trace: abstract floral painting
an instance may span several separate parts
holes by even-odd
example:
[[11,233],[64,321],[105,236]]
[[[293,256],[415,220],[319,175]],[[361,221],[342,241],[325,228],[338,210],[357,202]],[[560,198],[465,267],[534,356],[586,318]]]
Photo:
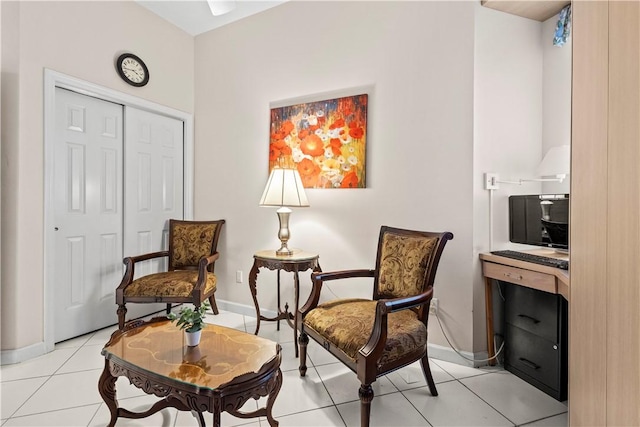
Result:
[[368,94],[359,95],[293,105],[271,109],[269,157],[269,172],[276,166],[287,167],[297,167],[305,188],[366,188],[365,171],[367,128],[367,110]]

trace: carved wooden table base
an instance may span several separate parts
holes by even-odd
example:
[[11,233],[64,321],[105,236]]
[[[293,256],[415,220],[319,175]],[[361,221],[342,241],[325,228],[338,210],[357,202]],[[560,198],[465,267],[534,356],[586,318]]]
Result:
[[[147,322],[131,322],[122,330],[114,333],[102,352],[105,357],[105,366],[98,385],[99,391],[111,414],[110,427],[114,426],[118,417],[138,419],[149,416],[167,407],[173,407],[183,411],[192,411],[197,418],[200,426],[205,426],[203,412],[213,412],[214,426],[219,427],[221,412],[225,411],[239,418],[266,417],[271,427],[279,425],[272,415],[272,408],[282,384],[282,374],[280,369],[281,349],[278,344],[260,337],[224,327],[209,325],[203,330],[201,342],[197,347],[187,347],[183,341],[183,332],[163,318],[157,318]],[[133,412],[118,406],[115,384],[118,376],[124,376],[135,386],[145,392],[163,398],[143,412]],[[250,399],[257,399],[268,396],[266,406],[250,413],[239,410]]]
[[[299,355],[297,335],[299,302],[299,272],[308,270],[317,271],[321,271],[317,254],[297,250],[291,255],[278,255],[273,251],[259,251],[254,256],[254,263],[249,275],[249,285],[256,311],[256,326],[255,335],[258,334],[261,320],[270,321],[277,321],[277,328],[279,331],[279,324],[280,320],[286,320],[289,325],[293,328],[294,338],[295,358]],[[260,268],[266,268],[270,270],[277,270],[277,316],[270,318],[261,315],[259,304],[257,298],[257,278]],[[280,290],[280,274],[281,270],[294,273],[294,304],[293,313],[290,312],[288,303],[285,303],[284,311],[281,307]]]

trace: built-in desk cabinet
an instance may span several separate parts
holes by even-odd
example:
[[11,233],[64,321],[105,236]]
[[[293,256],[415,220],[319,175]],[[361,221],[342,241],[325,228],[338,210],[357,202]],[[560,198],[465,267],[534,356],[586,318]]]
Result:
[[505,328],[505,368],[509,371],[560,401],[567,400],[568,357],[567,324],[567,302],[562,296],[518,285],[502,282],[504,288],[505,306],[504,316]]
[[[496,298],[496,325],[500,327],[499,335],[504,339],[503,355],[505,368],[536,387],[557,399],[562,401],[567,399],[568,357],[568,325],[569,271],[505,257],[490,253],[484,253],[480,255],[485,283],[487,342],[489,364],[495,364],[494,316],[493,287],[496,280],[501,298]],[[560,255],[546,249],[535,249],[527,252],[544,256],[554,256],[566,259],[566,255]]]

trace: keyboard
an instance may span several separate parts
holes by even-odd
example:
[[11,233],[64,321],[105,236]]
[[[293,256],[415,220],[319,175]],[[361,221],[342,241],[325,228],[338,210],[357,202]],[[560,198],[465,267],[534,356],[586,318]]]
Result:
[[492,251],[491,253],[495,255],[509,258],[533,263],[566,270],[568,270],[569,266],[568,260],[549,257],[538,255],[522,252],[507,250],[502,250],[498,251]]

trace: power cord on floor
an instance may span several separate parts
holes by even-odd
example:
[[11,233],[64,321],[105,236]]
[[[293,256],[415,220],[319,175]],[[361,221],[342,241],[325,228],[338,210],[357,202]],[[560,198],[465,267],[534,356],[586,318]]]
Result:
[[434,313],[439,325],[443,335],[451,348],[460,356],[465,359],[474,362],[487,362],[497,358],[503,349],[504,347],[504,339],[500,347],[497,351],[494,356],[486,359],[474,359],[467,357],[454,347],[445,332],[438,314]]

